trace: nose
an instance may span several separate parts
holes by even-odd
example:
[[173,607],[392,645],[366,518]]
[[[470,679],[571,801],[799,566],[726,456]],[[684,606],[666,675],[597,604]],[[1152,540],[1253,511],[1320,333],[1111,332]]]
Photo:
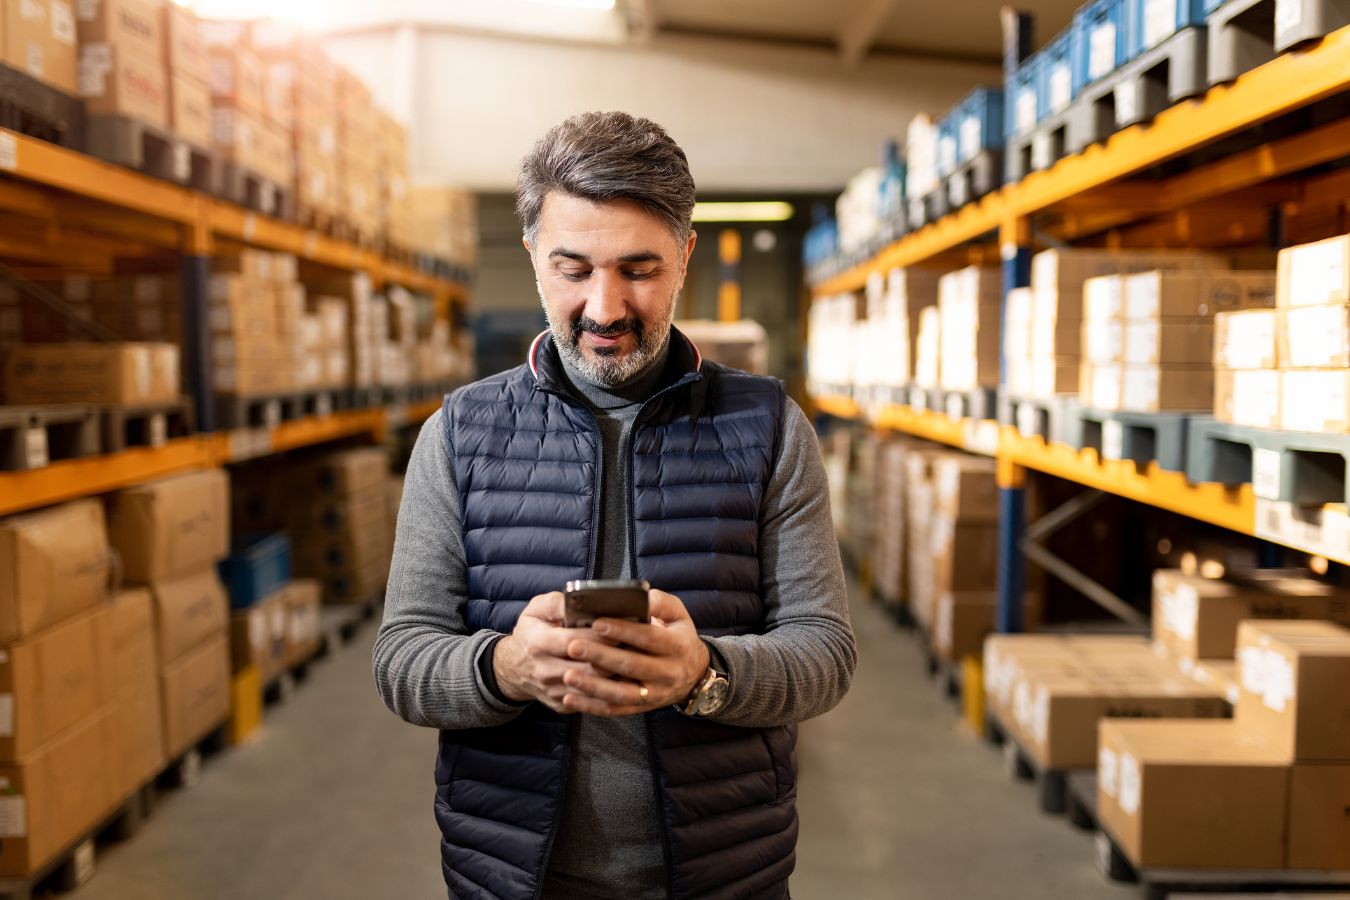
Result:
[[627,288],[620,274],[597,268],[593,272],[590,284],[592,289],[586,303],[585,315],[601,326],[606,326],[627,317]]

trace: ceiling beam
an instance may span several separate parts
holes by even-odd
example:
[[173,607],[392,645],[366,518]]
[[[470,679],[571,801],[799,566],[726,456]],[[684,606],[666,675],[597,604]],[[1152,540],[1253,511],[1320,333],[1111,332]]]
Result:
[[845,66],[849,68],[856,68],[866,56],[896,5],[895,0],[859,0],[840,24],[837,34],[837,47]]
[[655,0],[625,0],[624,6],[629,34],[632,40],[637,44],[649,44],[655,36],[660,26]]

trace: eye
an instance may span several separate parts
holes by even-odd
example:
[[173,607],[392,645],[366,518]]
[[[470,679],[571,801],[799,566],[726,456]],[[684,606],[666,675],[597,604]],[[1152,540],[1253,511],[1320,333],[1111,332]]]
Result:
[[574,271],[560,270],[560,274],[569,281],[578,282],[585,280],[590,274],[589,270]]
[[627,271],[623,274],[630,280],[635,281],[642,281],[651,278],[656,273],[653,271],[642,272],[632,271]]

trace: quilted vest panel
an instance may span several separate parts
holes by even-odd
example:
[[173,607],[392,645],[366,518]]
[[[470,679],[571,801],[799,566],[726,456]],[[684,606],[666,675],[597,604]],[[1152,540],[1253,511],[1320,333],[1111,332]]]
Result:
[[[703,635],[748,634],[763,631],[758,556],[758,509],[776,457],[784,399],[780,383],[689,358],[684,375],[645,404],[631,437],[630,550],[637,576],[681,597]],[[466,616],[470,629],[509,632],[529,598],[593,573],[599,506],[600,435],[590,410],[559,387],[557,352],[546,338],[537,355],[538,374],[528,365],[467,387],[447,397],[443,420],[461,502],[470,598]],[[664,827],[672,897],[784,897],[795,856],[795,728],[751,729],[697,720],[668,709],[646,715]],[[440,734],[435,808],[442,835],[443,872],[452,898],[526,898],[539,896],[552,840],[560,818],[571,738],[570,719],[534,703],[507,725]],[[674,331],[671,354],[697,352]]]

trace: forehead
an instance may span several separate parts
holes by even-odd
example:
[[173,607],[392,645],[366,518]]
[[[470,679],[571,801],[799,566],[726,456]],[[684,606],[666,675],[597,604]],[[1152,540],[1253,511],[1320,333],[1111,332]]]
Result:
[[542,204],[539,223],[539,242],[553,243],[587,241],[612,245],[674,243],[675,239],[662,220],[632,200],[620,199],[597,202],[555,191],[548,194]]

